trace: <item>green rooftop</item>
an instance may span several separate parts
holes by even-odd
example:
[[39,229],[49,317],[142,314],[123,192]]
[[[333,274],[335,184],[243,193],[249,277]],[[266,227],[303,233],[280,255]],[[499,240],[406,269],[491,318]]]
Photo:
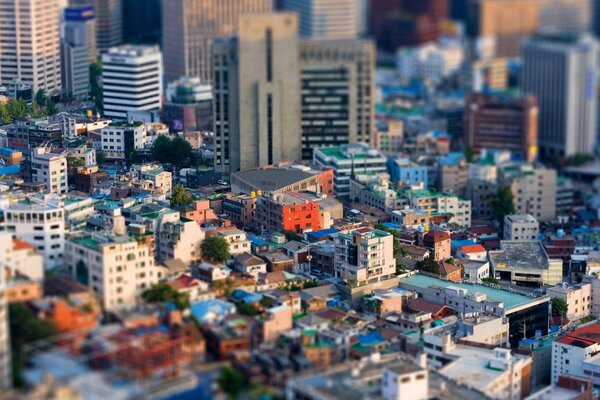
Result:
[[[352,158],[348,156],[341,151],[339,147],[333,147],[329,148],[323,148],[317,149],[326,156],[335,158],[342,161],[347,160],[351,160]],[[377,156],[373,156],[365,153],[359,153],[354,155],[353,159],[356,160],[375,158],[379,158],[384,156],[378,154]]]
[[466,289],[468,294],[480,293],[485,294],[488,300],[499,302],[503,303],[506,309],[508,309],[522,305],[532,301],[533,299],[517,293],[512,293],[508,291],[499,289],[489,286],[474,284],[465,284],[456,282],[452,282],[426,275],[420,274],[416,274],[402,279],[401,278],[400,285],[409,285],[411,286],[425,289],[433,286],[436,287],[445,288],[451,286]]

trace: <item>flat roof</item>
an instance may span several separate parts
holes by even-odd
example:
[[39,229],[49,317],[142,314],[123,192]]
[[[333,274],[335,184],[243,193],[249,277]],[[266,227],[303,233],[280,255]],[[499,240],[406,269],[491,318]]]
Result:
[[232,175],[238,179],[244,181],[259,190],[266,191],[272,191],[281,189],[314,176],[315,175],[298,169],[268,168],[270,169],[256,169],[234,172]]
[[495,269],[549,269],[549,259],[547,254],[540,241],[500,241],[500,250],[490,252],[489,257]]
[[415,274],[411,276],[401,279],[399,283],[425,289],[433,286],[436,287],[446,288],[451,286],[460,288],[466,290],[468,294],[480,293],[485,294],[488,300],[499,302],[503,303],[506,309],[508,309],[525,304],[533,300],[526,296],[517,293],[513,293],[503,290],[484,285],[460,283],[448,281],[430,276],[421,274]]

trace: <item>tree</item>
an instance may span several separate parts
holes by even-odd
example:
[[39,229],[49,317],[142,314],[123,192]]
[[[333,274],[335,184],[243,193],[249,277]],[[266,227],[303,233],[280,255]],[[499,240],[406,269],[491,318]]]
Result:
[[40,107],[44,107],[46,104],[47,99],[46,94],[44,89],[40,89],[36,92],[35,97],[35,103]]
[[58,110],[57,109],[56,105],[52,99],[47,97],[45,105],[46,107],[46,111],[48,115],[52,115],[56,114]]
[[104,162],[106,158],[106,154],[102,151],[97,151],[96,156],[96,161],[98,165],[102,165]]
[[208,260],[212,262],[219,263],[223,263],[230,258],[229,244],[226,239],[220,236],[211,236],[203,241],[201,245],[201,250],[203,259]]
[[514,200],[514,196],[511,187],[507,185],[503,185],[505,186],[500,186],[497,190],[496,196],[493,198],[490,204],[493,212],[495,216],[498,220],[502,227],[504,223],[504,217],[511,214],[515,214]]
[[85,163],[82,159],[71,156],[67,156],[67,169],[68,173],[70,176],[74,174],[76,169],[76,168],[81,167],[85,165]]
[[103,96],[102,89],[100,85],[100,79],[102,75],[102,64],[100,59],[90,65],[90,95],[95,99],[95,103],[97,111],[101,111],[103,108]]
[[394,237],[393,244],[393,253],[394,259],[395,257],[398,263],[398,258],[403,257],[407,257],[408,253],[401,245],[398,239],[400,235],[397,230],[388,228],[381,224],[376,225],[376,229],[390,233]]
[[433,274],[438,275],[440,274],[440,267],[437,261],[431,257],[427,257],[422,261],[418,261],[415,265],[415,269]]
[[221,390],[227,394],[229,398],[236,399],[246,388],[243,375],[237,370],[231,367],[227,366],[222,368],[218,377],[217,382]]
[[194,196],[190,193],[186,191],[183,185],[179,184],[174,187],[170,200],[171,207],[183,206],[190,204],[194,200]]
[[9,113],[6,105],[1,103],[0,104],[0,122],[4,124],[7,124],[12,122],[12,119],[10,113]]
[[19,119],[23,119],[30,111],[30,110],[26,102],[22,99],[12,99],[6,104],[7,111],[10,116],[11,120]]
[[193,165],[197,162],[191,146],[185,139],[178,137],[172,140],[161,134],[154,142],[152,148],[152,155],[155,160],[161,163],[169,163],[174,165],[179,168],[185,166]]
[[463,151],[463,153],[467,162],[472,162],[472,161],[474,157],[474,152],[472,148],[470,147],[466,147]]
[[12,356],[13,382],[15,386],[20,387],[25,383],[22,376],[22,372],[24,365],[24,355],[22,349],[25,344],[30,342],[47,338],[56,335],[57,331],[56,327],[53,323],[37,318],[28,306],[23,303],[18,302],[9,305],[9,325],[11,344]]
[[129,160],[131,164],[139,164],[143,162],[143,159],[140,153],[136,150],[135,150],[130,153],[130,155]]
[[148,303],[162,303],[171,302],[179,311],[184,310],[190,307],[190,299],[189,294],[180,292],[165,283],[157,283],[142,293],[142,298]]
[[568,309],[568,305],[566,301],[563,299],[558,297],[554,297],[551,299],[552,311],[552,316],[559,317],[563,318],[567,316]]

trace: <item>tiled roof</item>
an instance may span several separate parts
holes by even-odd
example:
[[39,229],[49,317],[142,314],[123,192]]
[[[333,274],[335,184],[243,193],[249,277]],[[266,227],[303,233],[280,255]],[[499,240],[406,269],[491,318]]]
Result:
[[482,245],[478,244],[474,245],[471,245],[463,246],[460,248],[465,254],[469,254],[485,252],[486,251],[484,247]]
[[576,330],[557,340],[558,343],[579,347],[583,348],[591,346],[595,344],[600,344],[600,324],[594,324]]

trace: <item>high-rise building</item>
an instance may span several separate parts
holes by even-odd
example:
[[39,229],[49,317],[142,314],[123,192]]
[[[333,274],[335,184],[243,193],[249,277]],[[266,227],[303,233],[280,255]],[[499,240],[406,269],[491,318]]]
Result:
[[409,46],[416,46],[436,40],[441,36],[442,23],[447,20],[449,13],[449,0],[370,0],[370,32],[375,38],[378,45],[389,51],[396,51],[398,47]]
[[293,11],[298,13],[299,17],[299,32],[302,38],[321,39],[352,39],[357,38],[359,26],[358,18],[360,13],[359,8],[360,4],[358,0],[282,0],[282,9],[288,11]]
[[312,149],[322,147],[336,147],[350,143],[362,142],[369,143],[374,132],[374,81],[376,50],[372,42],[356,40],[309,40],[300,43],[301,96],[302,100],[302,159],[312,160]]
[[89,6],[83,6],[79,7],[65,8],[61,47],[62,66],[61,68],[63,89],[67,96],[80,97],[88,94],[90,81],[89,64],[95,61],[96,55],[95,19],[93,7]]
[[543,158],[558,157],[567,157],[577,154],[592,154],[595,150],[597,135],[597,110],[596,75],[599,46],[597,41],[589,35],[569,34],[557,34],[555,35],[536,35],[524,41],[522,47],[522,57],[523,61],[521,82],[523,92],[537,96],[539,107],[539,139],[540,154]]
[[539,114],[537,102],[534,96],[520,96],[516,97],[487,93],[474,93],[467,97],[465,104],[465,133],[467,145],[477,151],[484,149],[505,149],[518,154],[524,161],[533,162],[537,157],[538,127],[538,118]]
[[[479,42],[477,51],[480,56],[489,55],[494,55],[498,57],[517,57],[519,53],[519,44],[523,38],[535,32],[539,27],[540,0],[469,0],[467,13],[468,17],[467,29],[470,36]],[[485,50],[481,47],[491,47],[491,50]]]
[[60,43],[60,36],[58,0],[0,0],[0,19],[2,26],[0,30],[0,83],[7,86],[14,81],[19,81],[32,87],[34,92],[42,88],[48,93],[61,92]]
[[162,33],[162,19],[161,14],[164,1],[169,2],[169,0],[123,0],[123,37],[124,43],[133,43],[140,44],[144,43],[151,44],[155,44],[160,42]]
[[301,155],[301,111],[298,51],[298,17],[292,13],[265,13],[240,16],[237,37],[217,42],[213,47],[214,53],[213,102],[214,106],[215,168],[222,172],[232,172],[286,160],[298,160]]
[[110,49],[102,58],[103,66],[102,74],[103,88],[104,113],[107,118],[127,119],[127,111],[147,111],[160,109],[162,98],[162,56],[158,46],[143,46],[126,45]]
[[70,0],[71,4],[79,6],[84,5],[90,5],[94,6],[96,18],[96,27],[97,49],[100,54],[106,53],[111,48],[123,44],[123,18],[122,14],[123,8],[122,0]]
[[593,8],[592,0],[539,0],[541,4],[539,24],[539,30],[542,32],[552,32],[556,33],[563,32],[585,32],[590,28],[592,20]]
[[203,83],[209,83],[212,79],[212,55],[211,44],[213,40],[230,36],[236,32],[240,15],[250,13],[268,12],[272,10],[272,0],[168,0],[163,2],[163,24],[162,41],[165,58],[165,78],[167,82],[172,82],[184,76],[199,77]]
[[185,131],[207,131],[212,130],[212,85],[202,84],[199,78],[195,78],[181,77],[183,78],[168,84],[164,108],[164,122],[172,129],[178,132]]

